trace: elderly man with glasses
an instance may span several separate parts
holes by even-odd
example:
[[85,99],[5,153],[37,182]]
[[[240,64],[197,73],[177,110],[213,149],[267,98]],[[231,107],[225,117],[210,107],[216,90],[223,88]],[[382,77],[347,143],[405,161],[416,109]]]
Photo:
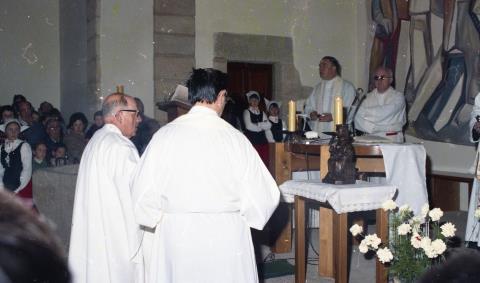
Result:
[[103,102],[102,109],[105,125],[94,134],[85,148],[80,163],[77,180],[73,213],[69,255],[69,264],[73,273],[73,282],[77,283],[98,282],[123,282],[127,283],[142,282],[143,268],[141,257],[137,253],[140,243],[140,227],[136,224],[133,212],[130,182],[139,159],[138,153],[130,138],[135,135],[138,124],[141,120],[135,101],[132,97],[119,93],[115,93],[108,96]]
[[311,129],[319,133],[320,137],[327,137],[321,133],[334,131],[333,118],[332,114],[335,95],[343,97],[343,106],[348,109],[354,101],[355,95],[355,90],[353,85],[348,81],[341,78],[341,66],[336,58],[329,56],[324,56],[319,63],[319,71],[320,81],[314,88],[306,102],[304,111],[310,119],[309,125]]
[[404,140],[402,129],[406,122],[405,103],[405,99],[403,94],[395,90],[391,85],[393,78],[392,70],[380,66],[375,72],[374,79],[375,89],[368,93],[364,99],[360,103],[354,119],[355,126],[358,132],[384,137],[397,142],[403,142]]

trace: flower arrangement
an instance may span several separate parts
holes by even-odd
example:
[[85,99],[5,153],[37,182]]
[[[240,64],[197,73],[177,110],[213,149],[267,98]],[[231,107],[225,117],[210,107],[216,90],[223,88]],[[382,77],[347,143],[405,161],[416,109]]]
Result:
[[451,237],[455,236],[456,229],[453,223],[447,222],[442,225],[439,222],[444,213],[440,208],[429,209],[428,203],[423,206],[421,210],[421,217],[414,216],[412,211],[407,204],[398,208],[396,202],[389,200],[382,205],[382,208],[390,213],[389,222],[389,243],[381,243],[381,239],[376,234],[370,235],[364,235],[362,227],[356,224],[351,227],[350,231],[353,236],[362,238],[359,247],[360,253],[366,253],[372,251],[376,253],[378,259],[381,263],[389,265],[389,274],[403,282],[413,282],[423,273],[425,269],[434,264],[444,260],[444,253],[447,247],[446,243]]

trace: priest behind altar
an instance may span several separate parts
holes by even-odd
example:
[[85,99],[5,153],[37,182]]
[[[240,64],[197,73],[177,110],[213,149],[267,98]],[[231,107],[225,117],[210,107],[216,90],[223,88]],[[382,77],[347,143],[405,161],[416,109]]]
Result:
[[[347,108],[347,113],[349,108],[354,100],[356,94],[353,85],[349,82],[341,78],[341,66],[336,58],[329,56],[324,56],[319,63],[319,71],[320,81],[314,88],[311,94],[305,104],[305,113],[310,119],[309,125],[312,130],[321,134],[321,132],[330,132],[335,131],[333,121],[333,106],[335,96],[341,96],[343,99],[343,106]],[[319,135],[322,137],[327,137],[324,135]],[[347,117],[347,123],[349,118]]]
[[120,283],[143,282],[143,271],[142,256],[138,254],[140,245],[141,232],[139,225],[135,223],[131,194],[130,183],[139,158],[136,148],[129,138],[135,135],[137,126],[141,119],[134,99],[127,95],[116,93],[108,96],[103,103],[102,110],[106,124],[94,134],[87,145],[82,156],[77,179],[74,204],[69,254],[69,264],[73,274],[73,283]]
[[207,282],[211,283],[236,282],[243,283],[258,282],[256,265],[250,228],[262,229],[279,203],[279,190],[274,180],[251,144],[244,135],[220,117],[226,102],[227,74],[214,69],[194,69],[187,83],[189,100],[193,106],[189,112],[161,128],[153,137],[141,158],[134,181],[135,201],[134,212],[138,223],[154,231],[145,233],[142,244],[146,263],[146,282]]
[[404,137],[402,129],[406,122],[406,106],[404,94],[395,90],[391,85],[393,81],[393,72],[389,68],[379,67],[375,72],[374,79],[375,89],[367,94],[365,98],[360,100],[358,108],[354,120],[356,130],[363,134],[369,134],[387,138],[396,142],[404,142]]

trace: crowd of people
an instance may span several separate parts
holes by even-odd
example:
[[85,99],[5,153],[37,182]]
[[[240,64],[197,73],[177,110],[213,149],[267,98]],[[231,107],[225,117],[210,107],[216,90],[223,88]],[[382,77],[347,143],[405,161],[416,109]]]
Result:
[[[104,99],[101,111],[95,112],[92,124],[82,112],[72,113],[66,125],[60,112],[47,102],[43,102],[36,111],[24,96],[15,95],[12,104],[1,107],[0,132],[2,136],[1,145],[0,188],[13,194],[0,193],[0,206],[5,202],[16,203],[13,193],[25,202],[32,199],[32,171],[46,167],[80,163],[76,185],[68,261],[68,271],[64,256],[47,226],[32,217],[32,211],[13,205],[10,209],[15,212],[0,209],[0,220],[8,218],[9,213],[16,213],[39,227],[36,231],[40,238],[28,243],[33,261],[40,256],[46,257],[55,268],[49,274],[59,279],[41,282],[69,282],[72,278],[75,283],[106,282],[258,282],[256,263],[250,228],[262,230],[279,203],[280,193],[275,181],[265,165],[268,161],[268,143],[284,141],[285,126],[280,116],[280,102],[265,100],[266,112],[260,109],[261,94],[252,90],[246,94],[249,106],[243,113],[243,131],[239,131],[220,117],[227,102],[227,74],[214,69],[194,69],[187,82],[192,110],[161,128],[157,122],[143,114],[143,104],[140,99],[121,93],[112,93]],[[405,102],[401,94],[392,88],[393,77],[391,69],[381,67],[374,72],[375,88],[364,97],[358,97],[351,83],[341,78],[341,66],[335,58],[326,56],[319,63],[320,83],[315,87],[305,106],[310,128],[321,133],[332,129],[334,96],[341,95],[347,109],[355,107],[355,111],[347,111],[346,122],[355,122],[362,134],[373,134],[403,142],[402,128],[405,123]],[[19,275],[3,265],[5,261],[0,261],[0,280],[4,275],[14,281]],[[23,239],[20,232],[12,236],[29,242],[33,238]],[[17,231],[4,228],[5,224],[0,221],[0,231]],[[0,244],[3,244],[4,234],[0,233]],[[37,251],[37,245],[42,245],[46,249]],[[33,227],[17,226],[27,231]]]

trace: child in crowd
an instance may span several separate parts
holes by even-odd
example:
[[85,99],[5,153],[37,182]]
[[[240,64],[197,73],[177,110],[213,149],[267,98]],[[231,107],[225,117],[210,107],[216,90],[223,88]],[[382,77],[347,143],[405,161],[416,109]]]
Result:
[[37,169],[44,168],[45,168],[49,166],[49,164],[46,159],[47,149],[46,145],[43,143],[39,143],[35,145],[33,153],[32,166],[32,170],[34,173]]
[[268,116],[268,120],[272,125],[269,131],[266,131],[267,138],[270,143],[281,142],[283,141],[284,137],[283,131],[286,130],[284,123],[280,117],[280,109],[281,103],[274,101],[270,101],[264,98],[265,102]]
[[52,152],[52,157],[50,160],[50,165],[53,166],[63,166],[68,164],[68,158],[66,154],[67,150],[66,146],[62,143],[61,142]]

